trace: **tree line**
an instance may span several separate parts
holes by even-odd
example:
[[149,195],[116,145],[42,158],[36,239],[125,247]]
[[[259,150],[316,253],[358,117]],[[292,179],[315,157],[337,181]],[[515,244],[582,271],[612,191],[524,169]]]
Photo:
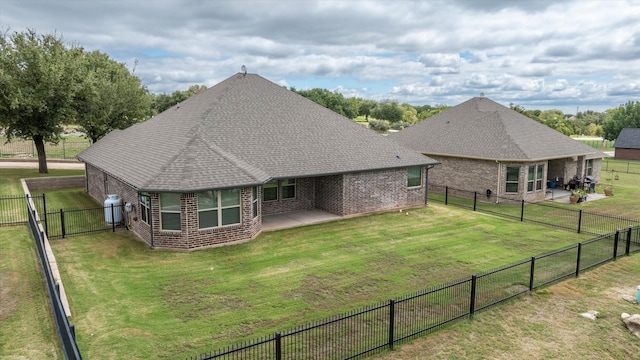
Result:
[[[186,90],[177,90],[170,94],[151,94],[135,74],[136,63],[130,70],[125,64],[114,61],[106,54],[96,51],[89,52],[78,46],[66,46],[60,37],[53,34],[39,35],[33,30],[29,29],[23,32],[0,33],[0,129],[5,133],[7,141],[17,138],[33,141],[38,154],[39,172],[48,173],[44,142],[58,143],[65,125],[76,125],[94,143],[114,129],[124,129],[134,124],[145,120],[207,89],[205,85],[192,85]],[[429,105],[415,106],[393,100],[376,101],[355,97],[345,98],[342,94],[324,89],[300,90],[289,88],[294,92],[350,119],[362,119],[374,130],[401,129],[426,119],[451,107],[446,105]],[[599,136],[611,140],[615,139],[623,127],[640,127],[640,101],[630,101],[614,109],[610,109],[602,113],[592,111],[580,112],[574,115],[564,114],[558,110],[526,110],[518,105],[510,104],[511,108],[566,135],[581,134]]]

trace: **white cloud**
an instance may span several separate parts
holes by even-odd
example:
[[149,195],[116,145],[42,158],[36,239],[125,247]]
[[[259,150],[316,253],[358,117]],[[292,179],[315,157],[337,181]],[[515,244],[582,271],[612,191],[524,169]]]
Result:
[[336,89],[347,96],[360,96],[375,99],[394,98],[401,102],[454,105],[482,91],[498,102],[507,104],[516,100],[526,108],[541,106],[571,110],[579,103],[581,109],[604,110],[637,98],[640,67],[640,1],[575,0],[557,2],[541,0],[522,1],[492,0],[483,1],[461,0],[437,2],[433,1],[262,1],[132,0],[127,2],[108,0],[3,0],[0,9],[0,30],[23,31],[29,27],[39,33],[60,33],[66,41],[109,54],[113,59],[130,64],[139,59],[136,72],[152,92],[170,92],[187,89],[192,84],[213,85],[239,71],[241,65],[271,80],[301,89],[316,87]]

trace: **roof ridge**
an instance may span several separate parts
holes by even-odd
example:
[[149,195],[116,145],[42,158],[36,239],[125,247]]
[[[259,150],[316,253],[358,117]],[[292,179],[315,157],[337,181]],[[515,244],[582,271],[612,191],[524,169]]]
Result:
[[264,181],[264,178],[271,178],[271,176],[261,169],[241,159],[235,155],[223,149],[217,145],[211,142],[206,138],[202,136],[202,132],[197,132],[196,137],[204,143],[210,149],[222,157],[222,158],[235,166],[251,178],[257,182]]

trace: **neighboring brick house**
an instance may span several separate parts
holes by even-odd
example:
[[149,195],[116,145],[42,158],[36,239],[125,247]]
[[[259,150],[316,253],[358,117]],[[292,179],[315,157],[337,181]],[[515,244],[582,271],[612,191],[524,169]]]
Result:
[[623,128],[620,133],[614,144],[615,152],[614,158],[617,160],[640,160],[640,128]]
[[341,216],[359,214],[425,204],[428,169],[437,162],[402,146],[334,112],[255,74],[239,73],[152,118],[123,130],[113,131],[77,156],[86,164],[87,192],[98,201],[104,201],[108,194],[118,194],[123,202],[132,204],[133,212],[124,214],[131,229],[153,248],[192,249],[253,239],[262,231],[262,216],[300,210],[319,209]]
[[490,193],[489,201],[499,201],[494,195],[520,200],[535,201],[544,200],[548,185],[562,187],[576,176],[582,178],[588,175],[599,179],[604,154],[519,113],[484,97],[476,97],[469,100],[389,136],[400,144],[417,151],[441,163],[429,173],[429,185],[438,185],[479,192],[483,194]]

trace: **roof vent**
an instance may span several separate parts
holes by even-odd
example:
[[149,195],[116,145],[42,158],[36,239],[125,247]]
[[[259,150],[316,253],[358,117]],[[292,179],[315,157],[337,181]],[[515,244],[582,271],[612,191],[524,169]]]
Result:
[[484,92],[481,92],[480,95],[480,97],[485,97],[485,96]]
[[241,71],[243,74],[243,76],[246,76],[247,72],[247,69],[245,65],[242,65],[241,67]]

